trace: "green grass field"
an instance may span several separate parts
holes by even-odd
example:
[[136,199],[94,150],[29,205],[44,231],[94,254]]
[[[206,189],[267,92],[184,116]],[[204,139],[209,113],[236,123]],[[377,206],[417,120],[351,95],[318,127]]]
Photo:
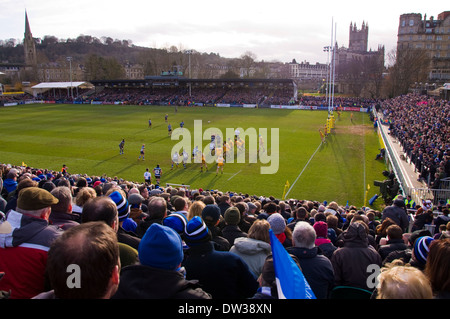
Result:
[[[318,130],[323,128],[326,122],[327,111],[196,107],[190,108],[180,107],[176,113],[173,107],[102,105],[51,105],[47,104],[0,108],[0,162],[16,165],[26,164],[32,167],[60,170],[63,164],[67,165],[71,174],[106,175],[143,183],[143,174],[146,168],[153,169],[158,163],[163,169],[161,184],[169,183],[186,184],[196,188],[215,189],[282,198],[286,181],[290,183],[289,198],[307,199],[330,202],[334,200],[343,205],[347,202],[359,206],[363,206],[367,184],[371,186],[367,196],[369,200],[378,190],[373,185],[373,180],[384,179],[382,172],[385,168],[384,163],[374,160],[379,148],[379,141],[367,114],[354,113],[352,123],[349,113],[344,112],[336,122],[336,129],[329,137],[327,143],[322,145]],[[171,125],[176,129],[183,120],[187,129],[192,131],[194,120],[203,120],[203,131],[209,127],[217,127],[225,134],[227,128],[268,128],[268,138],[265,146],[270,148],[270,128],[279,128],[279,168],[276,174],[260,175],[260,167],[269,164],[253,163],[225,163],[224,174],[215,175],[215,164],[209,164],[209,172],[200,172],[200,164],[189,164],[186,170],[181,166],[171,171],[171,148],[180,141],[169,138],[164,117],[167,112]],[[138,161],[140,147],[144,142],[146,146],[146,161]],[[126,142],[124,155],[119,155],[118,145],[123,137]],[[203,140],[202,148],[207,147],[209,140]],[[152,128],[148,128],[148,118],[152,119]]]

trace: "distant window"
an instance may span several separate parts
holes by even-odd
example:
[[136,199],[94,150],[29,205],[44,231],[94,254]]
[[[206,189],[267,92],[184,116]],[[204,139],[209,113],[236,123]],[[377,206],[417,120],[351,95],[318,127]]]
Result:
[[415,20],[411,19],[409,21],[409,26],[413,26],[414,25],[414,21]]

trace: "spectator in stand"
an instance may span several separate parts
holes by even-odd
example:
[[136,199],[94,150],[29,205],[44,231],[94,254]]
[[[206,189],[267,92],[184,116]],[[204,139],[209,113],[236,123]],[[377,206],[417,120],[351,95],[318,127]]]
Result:
[[216,205],[210,204],[205,206],[205,207],[202,211],[201,217],[207,226],[211,233],[212,239],[215,245],[215,249],[219,251],[229,251],[231,246],[227,239],[223,237],[222,230],[218,226],[222,217],[221,215],[220,208]]
[[[90,222],[70,228],[66,231],[57,239],[53,242],[48,253],[47,268],[47,272],[52,290],[38,295],[33,299],[110,299],[117,290],[120,278],[120,270],[121,266],[119,256],[119,248],[115,231],[103,222]],[[71,273],[69,270],[72,265],[77,265],[82,273],[79,279],[78,286],[73,287],[69,285]]]
[[382,261],[380,256],[376,250],[368,244],[368,227],[363,221],[358,221],[350,224],[347,231],[343,233],[344,239],[344,246],[337,249],[333,254],[331,260],[334,269],[335,279],[335,285],[340,286],[348,286],[360,288],[368,290],[372,290],[372,288],[367,286],[367,267],[370,265],[377,265],[381,267]]
[[7,221],[11,224],[12,232],[5,234],[0,234],[0,270],[6,274],[0,281],[0,290],[7,291],[11,291],[10,299],[28,299],[33,297],[40,293],[45,291],[44,276],[48,253],[48,249],[53,241],[64,232],[57,227],[48,224],[48,220],[51,210],[51,206],[58,203],[58,200],[46,190],[36,187],[29,187],[22,190],[19,194],[16,210],[10,210],[7,217]]
[[21,191],[26,188],[31,187],[38,187],[38,183],[35,181],[29,178],[24,178],[19,182],[15,191],[11,192],[5,208],[5,213],[7,213],[10,209],[15,210],[17,205],[18,197]]
[[262,271],[263,266],[267,256],[271,254],[271,249],[269,232],[270,226],[269,222],[263,219],[255,221],[250,228],[248,233],[248,237],[240,237],[235,239],[234,244],[229,251],[234,253],[242,258],[246,262],[254,276],[258,278]]
[[414,231],[423,229],[427,224],[432,224],[433,220],[434,220],[433,211],[430,209],[423,211],[419,214],[416,214],[415,219],[414,217],[414,222],[411,228],[411,232],[415,232]]
[[402,199],[398,199],[394,200],[393,205],[387,207],[383,210],[382,215],[381,222],[382,222],[387,218],[389,218],[401,227],[402,231],[405,232],[407,231],[409,224],[408,217],[405,208],[404,200]]
[[240,229],[238,225],[240,221],[240,214],[239,210],[235,207],[231,207],[226,210],[224,217],[225,225],[222,229],[223,238],[227,239],[232,247],[236,238],[241,237],[248,237],[248,234],[244,232]]
[[186,217],[188,216],[189,205],[189,201],[187,198],[183,197],[179,196],[181,197],[176,198],[173,203],[174,205],[175,211],[182,214]]
[[18,181],[17,180],[19,173],[18,169],[12,168],[11,168],[6,175],[6,179],[3,182],[3,194],[2,194],[5,199],[8,200],[9,194],[15,191],[18,185]]
[[376,296],[377,299],[432,299],[433,295],[430,282],[423,272],[414,267],[408,266],[398,265],[382,269],[380,276],[378,277],[379,283],[379,288],[377,289]]
[[83,207],[82,217],[81,222],[82,224],[95,221],[103,221],[115,231],[119,245],[121,263],[122,267],[136,262],[137,258],[137,249],[132,246],[136,244],[134,238],[126,234],[118,232],[119,228],[118,212],[117,207],[113,200],[106,196],[104,197],[97,197],[88,201]]
[[137,225],[136,232],[137,235],[142,238],[149,227],[154,223],[162,224],[163,219],[167,216],[167,204],[166,200],[162,197],[154,197],[149,200],[147,217]]
[[270,227],[275,235],[285,248],[293,246],[292,245],[292,233],[291,228],[287,227],[286,222],[282,215],[279,213],[272,213],[267,219],[270,225]]
[[204,290],[211,294],[213,299],[240,299],[252,297],[256,292],[258,288],[258,283],[245,262],[238,256],[230,252],[216,251],[211,241],[211,234],[207,227],[200,217],[196,216],[188,222],[186,229],[185,241],[189,248],[186,258],[183,265],[186,269],[186,279],[198,279]]
[[316,238],[315,243],[316,247],[319,247],[325,256],[330,259],[333,253],[337,248],[331,241],[328,237],[328,226],[326,222],[323,221],[319,221],[314,223],[313,227],[316,233]]
[[72,194],[69,188],[62,186],[58,186],[50,192],[54,197],[58,199],[58,203],[51,206],[51,213],[49,217],[49,220],[53,225],[58,226],[64,230],[80,224],[80,218],[77,214],[72,214]]
[[238,209],[240,213],[240,221],[238,225],[241,230],[247,234],[251,226],[251,222],[250,222],[246,219],[248,210],[248,206],[246,202],[240,201],[235,204],[234,207],[238,208]]
[[219,207],[221,211],[221,215],[224,216],[226,210],[231,207],[231,203],[230,198],[228,195],[223,195],[219,197],[218,207]]
[[445,238],[438,240],[434,240],[430,246],[429,250],[426,264],[424,272],[430,280],[434,295],[435,299],[450,299],[450,238]]
[[386,238],[387,240],[386,244],[379,246],[378,251],[380,255],[383,262],[389,254],[390,253],[394,251],[400,250],[404,250],[408,249],[403,239],[403,234],[402,230],[398,225],[394,224],[390,225],[387,229],[387,236]]
[[77,193],[75,197],[75,204],[72,209],[74,213],[78,213],[79,214],[82,212],[83,206],[88,200],[97,197],[97,194],[94,189],[87,187],[85,187],[80,190]]
[[188,209],[187,218],[189,220],[193,218],[195,216],[201,216],[202,211],[205,207],[206,205],[201,201],[194,201],[189,207]]
[[449,214],[450,210],[449,208],[443,208],[442,211],[442,215],[438,215],[434,220],[435,230],[437,232],[441,224],[442,225],[447,225],[448,222],[450,222],[450,218]]
[[302,221],[307,221],[308,217],[308,212],[305,207],[303,207],[301,206],[294,210],[293,218],[294,218],[287,226],[293,231],[294,228],[297,222]]
[[124,221],[129,217],[130,211],[130,206],[126,197],[125,193],[118,188],[116,190],[112,189],[108,196],[116,204],[117,208],[119,224],[118,225],[118,237],[120,242],[124,242],[130,246],[137,250],[139,245],[140,239],[136,233],[130,231],[126,231],[123,227]]
[[113,298],[116,299],[211,299],[210,295],[200,288],[196,281],[185,279],[181,264],[184,257],[183,250],[183,246],[181,238],[175,230],[169,227],[154,223],[147,230],[141,241],[138,252],[139,264],[129,266],[123,269],[121,273],[119,286],[117,292]]
[[316,233],[313,227],[306,221],[300,221],[295,226],[293,234],[293,246],[287,248],[287,252],[297,257],[301,268],[305,278],[311,287],[317,299],[327,299],[330,292],[334,284],[334,271],[331,263],[329,259],[319,253],[318,247],[315,247]]

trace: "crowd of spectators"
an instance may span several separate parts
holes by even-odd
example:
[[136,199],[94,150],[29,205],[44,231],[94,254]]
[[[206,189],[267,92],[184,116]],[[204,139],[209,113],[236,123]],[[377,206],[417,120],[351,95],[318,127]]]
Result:
[[[269,299],[278,297],[269,231],[273,233],[300,268],[316,297],[320,299],[337,298],[337,287],[359,288],[367,293],[367,298],[389,298],[426,299],[450,297],[450,229],[449,204],[431,208],[416,206],[424,214],[431,210],[438,216],[425,223],[440,225],[432,232],[427,224],[415,225],[417,230],[411,231],[404,200],[399,198],[380,212],[369,208],[298,199],[280,200],[276,198],[215,190],[163,187],[106,176],[92,176],[41,169],[0,164],[0,210],[3,214],[0,226],[0,270],[4,275],[0,282],[1,297],[13,299],[127,298],[196,299]],[[371,284],[369,267],[380,267],[379,285]],[[77,281],[77,266],[83,274]]]
[[414,164],[416,170],[420,175],[420,179],[427,183],[428,187],[432,189],[440,189],[443,185],[440,180],[450,177],[450,103],[445,100],[424,95],[410,94],[401,96],[383,101],[379,110],[383,115],[385,121],[389,124],[390,130],[390,134],[398,140],[402,147],[406,156],[410,162]]
[[[165,88],[106,88],[88,97],[88,100],[106,102],[122,102],[126,104],[141,105],[171,105],[188,106],[196,104],[208,105],[221,104],[232,104],[236,105],[268,103],[288,103],[292,97],[292,90],[277,90],[257,88],[240,88],[218,87],[195,87]],[[267,96],[275,96],[273,100],[266,100]]]
[[[365,108],[369,108],[373,107],[378,104],[379,104],[383,101],[382,99],[366,98],[350,97],[346,97],[334,96],[332,100],[332,105],[339,107],[348,107]],[[329,103],[329,97],[323,96],[318,96],[304,95],[299,97],[299,101],[300,105],[309,106],[327,106]]]

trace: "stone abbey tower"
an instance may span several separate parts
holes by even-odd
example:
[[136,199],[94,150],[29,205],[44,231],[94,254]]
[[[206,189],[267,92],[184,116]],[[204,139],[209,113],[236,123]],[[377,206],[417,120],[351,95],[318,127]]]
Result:
[[357,29],[356,23],[350,23],[349,38],[349,50],[355,52],[367,52],[368,48],[368,38],[369,28],[367,23],[366,25],[364,21],[363,21],[362,25],[361,30]]

